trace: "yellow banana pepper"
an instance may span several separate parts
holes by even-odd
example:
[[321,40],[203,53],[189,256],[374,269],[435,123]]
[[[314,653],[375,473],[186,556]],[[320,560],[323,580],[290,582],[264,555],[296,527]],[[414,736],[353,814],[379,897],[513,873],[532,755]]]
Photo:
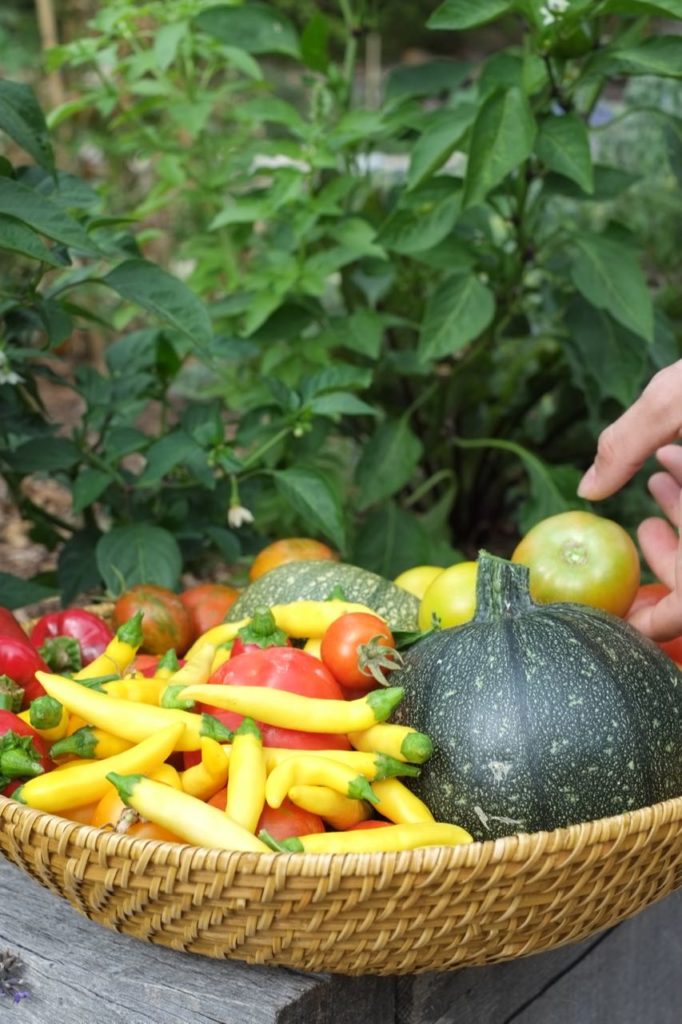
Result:
[[[100,693],[69,679],[39,671],[36,675],[48,694],[60,701],[67,709],[93,725],[117,736],[135,743],[171,724],[180,724],[184,726],[177,741],[177,750],[199,750],[202,735],[210,735],[219,740],[231,740],[232,733],[209,715],[200,715],[180,710],[169,709],[145,704],[136,704]],[[226,687],[214,687],[221,690]]]
[[376,724],[365,730],[349,732],[348,738],[351,744],[356,750],[368,752],[373,751],[381,751],[399,760],[418,764],[422,764],[432,756],[433,744],[427,735],[407,726],[384,722]]
[[31,807],[53,813],[90,803],[101,798],[108,789],[107,775],[118,770],[122,773],[141,772],[149,773],[159,767],[172,752],[182,732],[182,724],[174,724],[156,732],[132,748],[106,759],[85,765],[74,765],[63,771],[53,771],[31,779],[15,790],[13,797]]
[[[270,611],[274,618],[276,626],[289,637],[299,639],[321,638],[330,624],[343,615],[352,612],[360,612],[369,613],[380,618],[375,611],[362,604],[333,599],[329,601],[302,600],[271,606]],[[234,640],[241,629],[249,625],[251,618],[247,618],[231,623],[222,623],[208,630],[197,639],[190,649],[187,656],[191,655],[205,644],[210,643],[217,647]]]
[[81,758],[94,759],[100,759],[107,758],[131,748],[133,743],[96,727],[87,725],[53,744],[50,750],[50,756],[55,759],[68,754]]
[[137,703],[142,703],[159,706],[161,695],[168,684],[168,679],[163,677],[126,676],[122,679],[109,681],[102,684],[101,691],[112,697]]
[[315,637],[308,639],[303,648],[305,652],[321,660],[321,646],[322,642],[321,638]]
[[229,778],[226,809],[228,816],[250,832],[255,832],[265,803],[266,767],[261,733],[256,724],[251,718],[246,717],[235,731],[229,762]]
[[271,852],[268,846],[229,818],[225,812],[190,795],[138,774],[128,774],[109,772],[108,779],[117,789],[122,800],[145,818],[171,831],[187,842],[198,846],[236,851]]
[[276,808],[280,806],[292,787],[298,785],[325,786],[351,799],[366,800],[375,804],[377,800],[367,779],[353,769],[336,761],[310,753],[294,753],[275,767],[268,776],[265,786],[265,799],[270,807]]
[[404,691],[401,687],[388,687],[374,690],[365,696],[354,700],[342,700],[315,698],[266,687],[210,684],[188,687],[177,695],[181,699],[191,699],[237,713],[279,727],[321,733],[341,733],[362,730],[389,717],[402,698]]
[[379,802],[375,805],[378,813],[392,822],[400,824],[414,824],[434,821],[433,815],[426,804],[421,800],[396,778],[388,778],[373,783],[372,788]]
[[459,826],[446,823],[429,822],[425,823],[401,824],[390,825],[382,828],[312,834],[281,841],[276,848],[285,852],[328,853],[362,853],[399,851],[431,846],[454,846],[473,842],[472,836]]
[[326,786],[295,785],[289,790],[288,797],[298,807],[320,816],[327,823],[337,830],[345,830],[360,822],[368,819],[372,813],[370,804],[363,800],[350,798]]
[[[307,752],[315,755],[333,760],[352,768],[356,773],[364,775],[370,781],[383,779],[394,776],[403,775],[415,777],[420,774],[420,769],[382,753],[370,753],[353,750],[331,749],[315,749]],[[268,772],[282,762],[297,752],[293,748],[265,747],[266,768]]]
[[169,678],[165,688],[161,694],[159,702],[161,707],[172,708],[178,706],[182,707],[182,702],[176,701],[175,697],[183,689],[188,686],[205,684],[209,678],[216,648],[210,644],[206,644],[194,653],[193,657],[188,657],[184,665]]
[[33,700],[27,710],[20,712],[18,717],[31,726],[46,742],[51,743],[61,739],[66,735],[69,724],[69,712],[57,701],[48,695],[44,695]]
[[143,639],[141,624],[143,615],[141,611],[119,627],[114,637],[109,643],[102,654],[74,675],[75,679],[87,680],[110,675],[122,676],[132,662]]
[[228,760],[220,744],[215,740],[205,736],[201,741],[201,761],[180,773],[180,781],[182,790],[187,793],[202,800],[208,799],[212,796],[226,784],[228,776]]

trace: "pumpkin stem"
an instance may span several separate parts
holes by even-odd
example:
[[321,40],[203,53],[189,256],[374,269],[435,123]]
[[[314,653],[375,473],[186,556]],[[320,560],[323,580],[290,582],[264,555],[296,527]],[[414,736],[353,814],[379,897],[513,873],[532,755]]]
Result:
[[476,594],[476,612],[473,621],[488,621],[516,615],[535,606],[529,594],[529,570],[527,566],[509,561],[481,550],[478,559]]

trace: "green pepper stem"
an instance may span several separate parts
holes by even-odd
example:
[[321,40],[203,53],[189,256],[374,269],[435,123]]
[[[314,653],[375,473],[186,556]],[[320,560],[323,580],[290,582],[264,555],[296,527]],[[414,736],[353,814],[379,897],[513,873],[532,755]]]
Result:
[[260,741],[262,741],[262,734],[256,722],[251,718],[247,716],[242,721],[235,731],[233,736],[246,735],[253,735]]
[[63,711],[63,706],[59,701],[48,695],[44,695],[33,700],[29,707],[29,720],[32,727],[36,729],[48,729],[53,728],[58,725],[61,719]]
[[70,753],[82,758],[91,758],[95,756],[98,743],[94,727],[87,725],[77,730],[72,734],[57,741],[50,747],[50,757],[57,758]]
[[141,774],[128,774],[124,775],[114,772],[110,772],[106,775],[106,779],[113,784],[123,802],[129,805],[135,789],[138,784],[142,781],[143,777]]
[[432,755],[434,750],[432,741],[428,735],[420,732],[413,732],[407,734],[403,740],[400,749],[400,753],[409,762],[416,764],[421,764],[428,760]]
[[221,723],[218,718],[208,713],[202,713],[201,717],[200,736],[214,739],[220,742],[231,742],[234,735],[233,731]]
[[45,768],[24,749],[18,747],[9,749],[0,754],[0,771],[3,775],[13,779],[17,777],[34,777],[43,773]]
[[143,611],[139,610],[132,618],[128,620],[119,627],[116,634],[118,640],[132,647],[138,647],[142,644],[143,636],[142,627]]
[[365,800],[375,805],[379,803],[379,799],[372,789],[368,780],[362,775],[358,775],[348,783],[347,795],[352,799]]
[[385,688],[373,690],[366,696],[365,700],[374,713],[375,719],[378,722],[384,721],[389,718],[392,713],[401,701],[404,695],[404,687],[385,687]]
[[382,753],[378,753],[374,760],[376,767],[375,781],[379,781],[386,778],[402,776],[416,777],[420,775],[420,769],[415,765],[407,764],[389,755]]

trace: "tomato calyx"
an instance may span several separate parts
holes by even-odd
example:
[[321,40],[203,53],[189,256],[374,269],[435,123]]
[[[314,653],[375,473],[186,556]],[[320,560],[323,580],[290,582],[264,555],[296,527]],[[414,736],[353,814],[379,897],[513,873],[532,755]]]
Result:
[[231,649],[231,659],[254,649],[263,649],[269,647],[283,647],[291,644],[285,632],[278,627],[271,609],[266,606],[258,606],[254,610],[251,620],[247,625],[240,628]]
[[404,660],[401,654],[394,649],[385,647],[385,635],[377,634],[365,642],[358,645],[357,650],[357,662],[359,671],[364,675],[375,680],[381,686],[391,685],[385,674],[403,668]]

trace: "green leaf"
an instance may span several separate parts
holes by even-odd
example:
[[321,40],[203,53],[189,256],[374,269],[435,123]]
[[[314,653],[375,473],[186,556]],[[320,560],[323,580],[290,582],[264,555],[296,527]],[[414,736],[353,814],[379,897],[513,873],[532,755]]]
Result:
[[452,354],[465,346],[480,335],[491,322],[495,311],[495,298],[490,289],[479,280],[474,272],[448,278],[440,284],[427,303],[418,348],[420,359],[425,360],[440,359]]
[[48,344],[54,348],[70,337],[73,332],[74,326],[73,319],[61,304],[49,299],[38,299],[35,303],[35,309],[44,326],[47,337]]
[[55,596],[57,592],[55,588],[49,587],[31,580],[21,578],[4,572],[0,572],[0,606],[10,609],[15,609],[47,599]]
[[344,347],[373,359],[377,359],[381,351],[382,342],[386,319],[382,314],[366,308],[362,308],[357,310],[347,318],[340,318],[335,324],[335,332],[339,339],[338,343]]
[[613,398],[624,408],[632,404],[642,389],[648,364],[648,347],[639,336],[627,330],[604,311],[598,309],[577,295],[570,303],[566,312],[568,335],[562,343],[571,366],[573,378],[584,395],[597,423],[604,398]]
[[54,267],[62,267],[68,265],[68,261],[58,249],[49,249],[32,229],[21,221],[0,213],[0,249],[15,252]]
[[223,527],[211,526],[206,526],[205,531],[206,535],[219,551],[223,559],[229,564],[235,563],[238,559],[241,553],[241,546],[238,538],[235,533]]
[[432,543],[428,532],[419,521],[415,515],[403,509],[393,501],[387,501],[369,514],[359,528],[353,547],[353,564],[359,565],[388,579],[393,579],[404,570],[416,565],[431,564]]
[[451,231],[457,221],[461,207],[461,193],[453,189],[453,193],[443,200],[436,202],[426,200],[421,206],[411,206],[396,209],[382,225],[378,238],[380,244],[390,250],[405,255],[412,255],[431,249],[445,238]]
[[528,52],[522,57],[504,50],[494,54],[486,60],[477,83],[480,97],[484,97],[490,92],[500,88],[518,87],[528,96],[534,95],[547,85],[548,74],[545,62],[537,55]]
[[682,0],[608,0],[603,8],[603,13],[607,14],[658,15],[662,17],[669,17],[682,19]]
[[20,445],[11,455],[11,464],[23,473],[42,472],[52,472],[62,470],[68,470],[79,462],[81,458],[81,452],[73,442],[65,438],[46,437]]
[[72,486],[72,506],[74,514],[79,514],[97,500],[110,484],[112,479],[110,474],[98,469],[90,468],[85,468],[78,475]]
[[355,480],[358,493],[355,505],[361,510],[383,501],[395,494],[410,482],[423,454],[423,445],[411,429],[405,416],[398,419],[388,420],[378,426],[376,432],[366,443],[356,469]]
[[156,30],[154,35],[153,52],[157,68],[163,71],[167,70],[175,60],[180,42],[187,33],[189,26],[187,21],[180,21],[163,25]]
[[583,233],[572,238],[574,248],[571,270],[572,279],[579,292],[597,309],[605,309],[620,323],[648,341],[652,341],[654,328],[653,304],[642,270],[633,253],[617,242],[604,236]]
[[239,7],[217,6],[204,11],[194,20],[197,27],[225,43],[253,54],[264,54],[277,53],[295,57],[300,57],[300,47],[297,33],[293,24],[289,19],[274,8],[262,3],[250,3]]
[[605,67],[597,59],[594,68],[599,74],[615,75],[619,74],[640,75],[654,75],[663,77],[682,78],[682,37],[674,35],[667,36],[652,36],[637,45],[605,52],[603,56]]
[[351,393],[345,392],[331,392],[314,398],[308,405],[313,414],[336,419],[343,415],[356,416],[360,415],[378,416],[379,412],[370,405]]
[[[620,168],[596,164],[593,167],[593,174],[594,186],[589,198],[593,200],[610,200],[620,195],[640,180],[638,176]],[[545,179],[545,188],[549,193],[568,196],[574,198],[585,199],[585,193],[572,181],[567,178],[549,173]]]
[[512,10],[514,4],[513,0],[446,0],[432,14],[427,22],[427,28],[438,30],[461,30],[485,24],[496,19]]
[[213,336],[209,315],[203,302],[180,280],[154,264],[142,259],[132,259],[120,264],[99,280],[124,298],[142,307],[179,330],[201,346],[209,346]]
[[152,444],[145,453],[146,465],[143,471],[137,479],[137,487],[151,487],[157,485],[172,469],[204,454],[203,450],[193,438],[183,430],[174,430]]
[[78,221],[69,216],[55,200],[23,184],[5,177],[0,177],[0,213],[22,221],[41,234],[87,254],[102,255]]
[[279,492],[301,518],[306,527],[322,534],[342,553],[346,550],[346,529],[340,502],[336,493],[325,474],[315,469],[304,467],[292,467],[284,470],[273,471],[272,475]]
[[54,173],[55,169],[54,154],[50,143],[48,130],[43,113],[31,88],[24,84],[0,79],[0,130],[5,132],[41,166],[50,173]]
[[456,149],[474,119],[476,108],[474,104],[463,103],[456,107],[442,110],[430,122],[412,149],[410,165],[407,177],[407,191],[412,190],[442,166]]
[[548,168],[573,180],[585,192],[592,193],[594,189],[594,180],[588,130],[583,120],[572,114],[565,114],[561,116],[550,116],[542,119],[535,145],[535,151]]
[[174,589],[179,585],[182,559],[179,547],[172,534],[160,527],[144,523],[131,525],[114,527],[110,532],[102,536],[96,546],[96,558],[98,569],[110,593],[115,596],[137,583],[151,583]]
[[459,87],[470,74],[471,66],[460,61],[443,59],[439,58],[421,63],[414,66],[400,66],[392,70],[389,75],[386,88],[386,100],[393,100],[422,97],[452,92]]
[[328,20],[321,12],[317,11],[312,16],[306,25],[301,35],[300,44],[301,58],[306,67],[324,74],[329,66],[329,49],[328,44],[330,27]]
[[95,529],[87,529],[74,534],[62,545],[58,558],[57,576],[60,590],[62,607],[67,607],[79,596],[101,586],[101,579],[95,556],[95,547],[102,533]]
[[480,202],[513,170],[531,155],[536,132],[536,125],[527,99],[519,88],[514,88],[492,93],[480,109],[473,126],[464,189],[463,206],[468,207]]

